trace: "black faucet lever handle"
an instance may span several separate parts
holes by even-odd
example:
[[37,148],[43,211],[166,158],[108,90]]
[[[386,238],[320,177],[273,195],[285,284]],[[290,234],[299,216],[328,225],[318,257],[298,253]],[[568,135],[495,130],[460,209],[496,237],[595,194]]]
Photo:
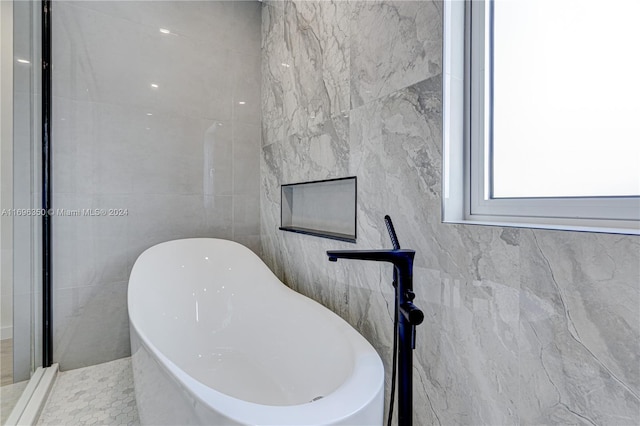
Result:
[[400,249],[400,245],[394,228],[393,223],[389,215],[385,215],[384,219],[394,250],[398,250]]

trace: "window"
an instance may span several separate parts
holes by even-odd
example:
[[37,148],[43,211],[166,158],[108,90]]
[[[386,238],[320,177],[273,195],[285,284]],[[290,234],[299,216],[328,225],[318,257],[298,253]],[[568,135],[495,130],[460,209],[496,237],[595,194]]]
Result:
[[615,7],[605,7],[594,0],[564,0],[556,2],[497,0],[491,1],[447,2],[445,6],[444,99],[444,220],[449,221],[640,234],[640,80],[636,50],[640,29],[633,21],[640,12],[640,2],[620,0]]

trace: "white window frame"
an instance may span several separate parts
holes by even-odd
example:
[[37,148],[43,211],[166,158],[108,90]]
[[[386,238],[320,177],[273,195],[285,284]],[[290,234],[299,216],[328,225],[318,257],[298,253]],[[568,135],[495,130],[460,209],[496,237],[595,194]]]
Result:
[[485,132],[489,121],[484,115],[485,98],[485,47],[485,1],[451,1],[445,1],[443,57],[443,143],[443,221],[447,222],[615,233],[640,235],[640,197],[581,197],[549,198],[490,198],[489,193],[489,175],[485,166],[489,160],[489,144]]

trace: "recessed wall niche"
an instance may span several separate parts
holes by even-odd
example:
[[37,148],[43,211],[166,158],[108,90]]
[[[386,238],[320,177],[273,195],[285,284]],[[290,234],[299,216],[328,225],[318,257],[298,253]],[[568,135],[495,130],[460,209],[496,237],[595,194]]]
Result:
[[355,176],[342,178],[281,185],[281,223],[280,230],[356,243],[356,213],[357,191],[357,179]]

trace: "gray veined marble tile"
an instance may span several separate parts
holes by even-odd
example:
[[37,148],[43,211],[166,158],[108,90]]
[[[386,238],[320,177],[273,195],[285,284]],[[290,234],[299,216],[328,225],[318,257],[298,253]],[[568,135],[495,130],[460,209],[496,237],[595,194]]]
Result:
[[351,79],[351,106],[355,107],[441,73],[442,69],[442,3],[434,1],[357,1],[351,3],[351,29],[350,47]]
[[263,62],[263,120],[271,123],[266,129],[265,144],[296,134],[314,134],[331,117],[348,115],[349,105],[349,76],[348,41],[349,7],[347,2],[285,2],[282,7],[264,6],[263,11],[263,50],[267,53]]
[[280,185],[281,179],[278,172],[279,168],[279,164],[269,164],[275,149],[280,148],[276,143],[263,148],[261,163],[261,184],[260,203],[261,225],[261,231],[263,234],[267,231],[270,233],[280,225],[280,202],[281,194]]
[[[390,305],[392,298],[389,267],[382,265],[340,262],[329,266],[324,253],[325,249],[389,247],[382,217],[391,214],[403,246],[416,249],[415,289],[427,319],[419,329],[414,369],[415,424],[583,424],[634,425],[640,422],[638,382],[640,375],[640,244],[637,237],[447,224],[441,223],[442,147],[441,84],[442,2],[348,2],[350,21],[330,28],[348,30],[350,99],[345,135],[325,114],[339,97],[313,97],[315,82],[327,81],[326,66],[317,66],[321,48],[335,34],[320,28],[332,13],[333,2],[322,4],[280,1],[263,5],[263,143],[261,163],[261,239],[264,259],[284,282],[341,314],[376,346],[388,370],[391,357]],[[280,184],[337,175],[358,175],[358,243],[354,245],[278,231],[280,219]],[[302,61],[305,76],[290,68],[297,60]],[[325,116],[311,118],[308,111],[321,111]],[[313,32],[320,40],[309,39]]]
[[284,91],[282,83],[282,68],[286,68],[287,62],[284,62],[282,44],[284,40],[284,30],[283,9],[266,2],[262,9],[262,55],[261,78],[262,92],[261,97],[263,128],[263,144],[268,145],[284,138]]
[[[309,53],[308,61],[318,69],[323,80],[322,87],[318,87],[328,99],[329,105],[328,116],[344,115],[350,109],[349,96],[349,44],[350,10],[348,2],[338,1],[313,2],[305,1],[295,1],[290,3],[289,9],[285,9],[285,21],[288,25],[285,30],[297,31],[299,37],[290,37],[291,42],[290,47],[293,51],[297,47]],[[317,46],[311,47],[312,37],[317,39]],[[310,53],[318,47],[320,52],[313,52],[319,56],[315,57]],[[304,78],[304,68],[298,76]],[[296,46],[295,41],[301,43]]]
[[346,176],[348,164],[348,153],[349,147],[348,143],[349,119],[339,116],[328,119],[319,125],[313,134],[298,134],[287,137],[282,143],[281,155],[280,159],[283,169],[283,174],[288,177],[287,181],[281,183],[290,183],[325,179]]
[[[388,185],[392,184],[388,179],[396,180],[397,193],[402,192],[409,194],[428,192],[434,198],[439,197],[441,165],[441,77],[436,76],[379,99],[372,103],[352,110],[350,118],[350,168],[352,173],[366,173],[368,178],[380,179],[384,175]],[[370,161],[375,161],[377,167],[371,167]]]
[[[429,424],[518,424],[517,406],[519,357],[518,346],[518,308],[519,290],[511,286],[488,281],[466,280],[420,269],[415,272],[422,278],[417,280],[414,287],[419,295],[415,302],[425,311],[425,323],[419,327],[416,355],[417,373],[414,378],[420,385],[422,401],[429,401],[422,414],[431,420]],[[423,278],[430,280],[431,291],[425,291]]]
[[585,422],[595,424],[636,424],[640,412],[640,400],[638,390],[638,379],[640,372],[640,313],[635,268],[628,268],[627,262],[635,262],[638,255],[638,244],[632,237],[572,234],[564,232],[530,231],[521,243],[522,255],[526,260],[523,267],[521,308],[521,397],[519,409],[523,420],[529,423],[562,423]]
[[[533,231],[533,241],[539,254],[547,264],[561,302],[566,313],[568,327],[572,335],[583,344],[622,382],[626,383],[636,395],[640,395],[640,293],[640,264],[636,261],[640,251],[640,244],[634,237],[613,235],[599,236],[595,235],[581,236],[579,240],[576,234],[563,235],[559,232]],[[618,334],[618,339],[611,340],[605,337]],[[630,340],[621,336],[636,336]]]
[[352,110],[350,118],[349,156],[349,174],[358,176],[358,199],[359,235],[368,236],[378,235],[370,244],[377,246],[386,243],[387,237],[380,232],[385,229],[380,227],[383,216],[388,213],[398,224],[399,235],[406,235],[404,244],[426,253],[432,251],[432,246],[419,239],[414,230],[439,221],[439,217],[434,217],[433,212],[425,209],[425,204],[439,210],[440,173],[441,168],[440,79],[435,77]]
[[261,166],[264,181],[265,176],[279,188],[271,187],[267,190],[268,197],[279,204],[280,200],[279,185],[284,184],[348,176],[348,145],[349,119],[339,116],[328,119],[320,125],[314,134],[306,135],[293,135],[279,141],[264,146],[262,150],[262,161]]

